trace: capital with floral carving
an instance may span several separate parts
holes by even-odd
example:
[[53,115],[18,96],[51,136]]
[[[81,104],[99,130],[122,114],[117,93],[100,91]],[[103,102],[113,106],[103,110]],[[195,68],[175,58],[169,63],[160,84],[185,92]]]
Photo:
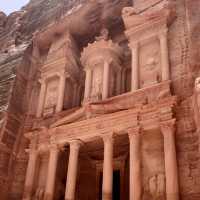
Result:
[[161,130],[164,135],[166,134],[170,134],[175,132],[175,129],[176,119],[172,119],[170,120],[165,121],[161,122],[160,121],[160,126]]
[[135,136],[137,136],[141,135],[142,131],[142,130],[141,126],[135,126],[137,127],[128,128],[127,131],[129,138],[130,139]]
[[114,137],[114,132],[110,132],[112,133],[102,134],[101,137],[106,145],[107,142],[108,143],[113,143]]
[[80,140],[79,139],[75,139],[70,141],[69,140],[70,149],[79,150],[81,146],[83,146],[84,143]]

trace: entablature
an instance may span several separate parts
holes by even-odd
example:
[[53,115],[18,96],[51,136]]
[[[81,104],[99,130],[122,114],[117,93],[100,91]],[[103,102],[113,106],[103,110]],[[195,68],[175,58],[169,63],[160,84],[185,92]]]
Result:
[[[81,117],[81,119],[77,119],[73,116],[71,122],[69,122],[67,117],[62,119],[54,124],[48,128],[42,128],[40,132],[39,128],[37,132],[38,141],[37,145],[39,149],[46,149],[51,143],[53,141],[60,146],[66,145],[69,142],[74,139],[79,139],[84,142],[91,141],[103,134],[113,132],[118,135],[122,134],[126,134],[128,129],[136,127],[141,126],[144,131],[152,130],[160,128],[160,123],[166,121],[173,119],[174,115],[173,109],[177,102],[176,96],[172,96],[167,90],[169,87],[169,81],[160,84],[158,88],[155,86],[148,89],[147,88],[143,89],[116,97],[111,98],[110,100],[108,99],[102,104],[94,103],[82,108],[82,116],[81,116],[79,112],[79,118]],[[86,112],[90,112],[89,118]],[[85,119],[83,116],[85,114]]]

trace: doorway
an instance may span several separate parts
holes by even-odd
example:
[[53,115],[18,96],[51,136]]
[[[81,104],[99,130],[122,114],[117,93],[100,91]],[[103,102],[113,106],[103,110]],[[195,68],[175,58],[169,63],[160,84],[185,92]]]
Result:
[[[113,187],[112,200],[120,200],[120,170],[114,170],[113,173]],[[102,200],[102,188],[103,178],[103,174],[104,173],[100,172],[99,185],[99,200]]]

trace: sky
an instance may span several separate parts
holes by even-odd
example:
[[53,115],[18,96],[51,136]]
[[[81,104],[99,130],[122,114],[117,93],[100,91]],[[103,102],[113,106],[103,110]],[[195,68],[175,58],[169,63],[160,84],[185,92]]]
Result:
[[20,10],[21,6],[22,7],[30,1],[28,0],[0,0],[0,11],[2,11],[8,15],[12,12],[19,10]]

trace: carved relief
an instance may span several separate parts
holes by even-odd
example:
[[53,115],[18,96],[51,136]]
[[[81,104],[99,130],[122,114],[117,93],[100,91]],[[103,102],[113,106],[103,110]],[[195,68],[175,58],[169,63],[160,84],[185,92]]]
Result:
[[149,178],[148,185],[148,191],[145,192],[148,192],[151,199],[158,200],[164,200],[165,198],[165,175],[161,173],[157,174]]
[[157,40],[153,40],[147,44],[142,46],[140,50],[140,78],[140,87],[142,88],[159,82],[161,78],[160,79],[161,74],[160,63],[160,57],[159,44]]
[[45,102],[44,111],[44,115],[52,114],[55,110],[56,104],[57,104],[58,92],[58,86],[59,80],[55,78],[56,79],[50,79],[47,84],[47,89]]
[[101,100],[102,98],[102,91],[103,75],[103,67],[99,66],[98,66],[94,68],[93,72],[92,87],[91,92],[91,96],[92,100]]
[[165,198],[165,172],[164,161],[163,138],[161,134],[162,133],[151,134],[153,133],[147,133],[149,134],[144,134],[142,140],[142,160],[143,166],[143,186],[144,190],[142,199],[145,200],[164,200]]

